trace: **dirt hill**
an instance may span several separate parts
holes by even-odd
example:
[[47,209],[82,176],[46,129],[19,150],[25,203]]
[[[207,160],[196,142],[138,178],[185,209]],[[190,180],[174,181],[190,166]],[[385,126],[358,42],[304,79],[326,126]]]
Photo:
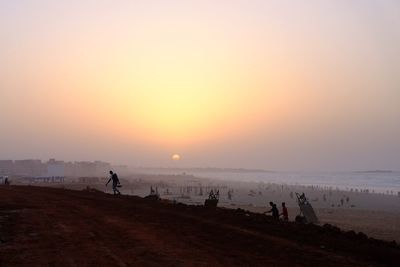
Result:
[[275,221],[267,216],[243,211],[218,208],[214,210],[198,206],[190,206],[154,201],[132,196],[115,196],[102,193],[38,187],[20,186],[2,186],[0,190],[0,266],[136,266],[316,266],[396,266],[400,260],[400,248],[396,244],[370,239],[365,235],[352,232],[343,232],[339,229],[331,226],[300,225],[295,223],[283,223]]

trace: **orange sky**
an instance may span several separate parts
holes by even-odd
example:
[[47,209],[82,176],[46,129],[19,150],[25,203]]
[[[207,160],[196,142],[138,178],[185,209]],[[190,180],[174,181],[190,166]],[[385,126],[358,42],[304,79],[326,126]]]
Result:
[[0,4],[0,32],[4,41],[0,45],[1,123],[5,126],[0,141],[0,158],[53,157],[70,160],[101,159],[135,165],[169,166],[171,153],[182,154],[181,166],[208,166],[253,167],[271,169],[331,169],[398,168],[400,155],[400,126],[399,122],[400,78],[398,71],[400,67],[400,5],[394,1],[310,1],[307,5],[290,1],[178,1],[86,1],[26,1]]

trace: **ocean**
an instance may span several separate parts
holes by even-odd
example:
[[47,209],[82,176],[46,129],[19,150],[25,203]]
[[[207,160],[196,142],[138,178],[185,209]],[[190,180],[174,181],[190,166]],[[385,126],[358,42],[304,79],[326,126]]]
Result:
[[273,183],[281,183],[291,185],[308,185],[337,188],[347,190],[355,189],[362,190],[369,190],[370,192],[385,193],[392,191],[396,194],[400,191],[400,172],[334,172],[326,173],[320,172],[316,173],[290,172],[201,172],[197,173],[190,173],[196,176],[227,180]]
[[398,194],[400,191],[400,171],[377,171],[355,172],[276,172],[254,171],[248,171],[244,170],[238,171],[227,170],[209,171],[206,169],[196,169],[192,170],[188,169],[181,170],[177,169],[158,169],[151,172],[159,174],[180,174],[184,173],[200,177],[231,181],[261,182],[268,183],[277,183],[279,184],[315,186],[337,188],[344,190],[367,190],[378,193],[388,193]]

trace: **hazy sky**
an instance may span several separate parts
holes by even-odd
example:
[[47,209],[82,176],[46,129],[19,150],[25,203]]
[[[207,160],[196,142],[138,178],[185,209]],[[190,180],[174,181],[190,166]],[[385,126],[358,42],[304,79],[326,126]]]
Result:
[[[55,157],[66,160],[104,160],[136,166],[210,166],[259,168],[279,170],[329,170],[400,169],[400,2],[387,0],[277,1],[260,0],[142,1],[49,1],[0,0],[0,159],[41,158]],[[180,153],[182,161],[172,162],[172,153]]]

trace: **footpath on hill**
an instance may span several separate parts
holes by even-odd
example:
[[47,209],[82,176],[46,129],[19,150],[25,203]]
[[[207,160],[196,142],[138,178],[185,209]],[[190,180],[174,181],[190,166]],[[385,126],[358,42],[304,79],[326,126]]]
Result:
[[216,209],[207,209],[203,207],[152,201],[132,196],[115,196],[98,192],[91,192],[28,186],[2,186],[0,190],[0,266],[147,266],[317,266],[396,266],[400,259],[400,249],[396,244],[370,239],[363,235],[350,232],[342,233],[337,228],[277,222],[265,215],[249,213],[242,210]]

